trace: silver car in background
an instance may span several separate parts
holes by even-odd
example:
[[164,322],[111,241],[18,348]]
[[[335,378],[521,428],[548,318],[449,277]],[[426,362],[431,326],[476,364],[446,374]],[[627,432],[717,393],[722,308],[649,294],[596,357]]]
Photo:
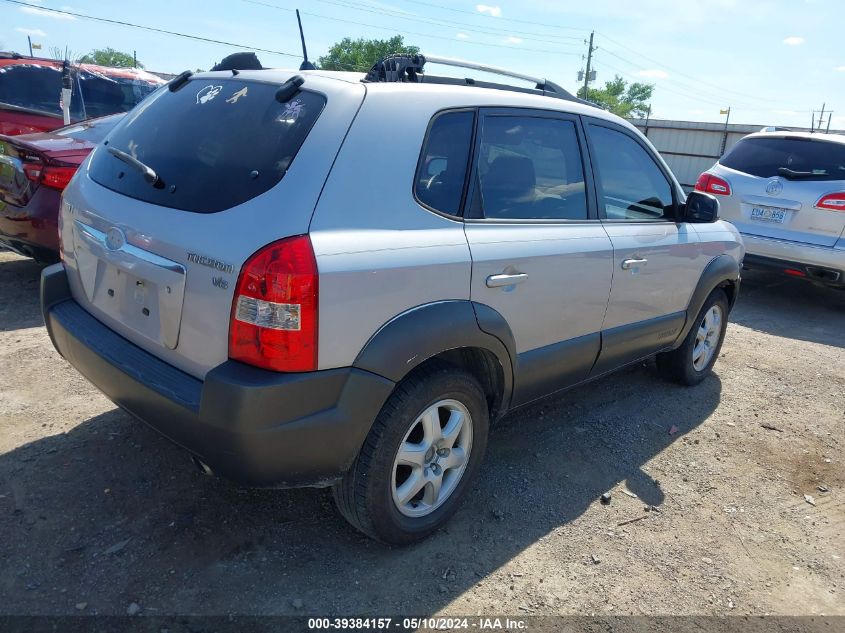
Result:
[[755,133],[743,138],[715,165],[698,179],[695,189],[718,196],[722,218],[734,224],[743,236],[747,251],[744,263],[746,267],[774,269],[792,277],[807,279],[830,287],[845,288],[845,135],[780,132]]
[[[331,486],[339,511],[359,530],[385,542],[402,544],[421,539],[442,526],[472,489],[485,451],[489,426],[508,411],[655,355],[657,370],[670,380],[691,386],[706,380],[716,362],[740,285],[741,239],[734,226],[719,220],[716,197],[694,191],[688,197],[648,141],[629,122],[583,102],[539,77],[529,89],[421,74],[424,56],[394,56],[364,74],[274,70],[182,74],[131,112],[98,147],[64,193],[61,220],[63,262],[44,270],[41,303],[50,336],[63,357],[119,405],[189,450],[202,470],[258,487]],[[524,76],[499,69],[504,77]]]

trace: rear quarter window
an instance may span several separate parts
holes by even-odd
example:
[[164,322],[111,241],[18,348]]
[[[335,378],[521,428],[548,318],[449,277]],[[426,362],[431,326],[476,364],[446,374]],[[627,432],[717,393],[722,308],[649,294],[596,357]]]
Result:
[[764,137],[742,138],[719,162],[724,166],[748,174],[764,178],[779,176],[778,169],[782,167],[792,171],[812,174],[814,180],[845,180],[845,144],[828,141],[805,138]]
[[162,206],[199,213],[217,212],[243,203],[267,191],[281,181],[327,102],[323,95],[307,90],[301,91],[284,104],[274,99],[279,84],[216,78],[212,80],[192,80],[175,93],[165,89],[151,95],[116,126],[108,140],[108,145],[129,154],[154,170],[162,182],[154,187],[144,180],[142,175],[101,147],[92,156],[89,173],[94,181],[123,195]]
[[439,212],[454,216],[460,213],[472,140],[474,119],[475,115],[473,111],[454,111],[439,114],[433,119],[421,155],[415,180],[415,193],[417,200],[426,206]]

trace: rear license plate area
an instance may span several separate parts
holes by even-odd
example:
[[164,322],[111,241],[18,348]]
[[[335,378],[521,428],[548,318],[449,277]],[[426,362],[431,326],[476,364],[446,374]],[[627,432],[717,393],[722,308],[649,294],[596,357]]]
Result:
[[754,221],[775,224],[783,224],[788,217],[789,211],[788,209],[773,207],[753,206],[750,210],[750,219]]
[[103,314],[147,338],[170,349],[175,349],[178,341],[185,282],[185,269],[182,265],[127,243],[114,250],[107,247],[105,233],[76,221],[74,235],[74,251],[81,282],[88,301]]

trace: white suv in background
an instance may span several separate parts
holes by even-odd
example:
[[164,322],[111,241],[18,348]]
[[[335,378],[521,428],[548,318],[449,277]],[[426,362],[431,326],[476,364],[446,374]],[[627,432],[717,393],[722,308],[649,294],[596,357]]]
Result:
[[830,287],[845,288],[845,135],[777,131],[751,134],[741,140],[709,170],[699,177],[694,189],[719,196],[721,217],[734,224],[742,235],[747,249],[744,265],[749,268],[769,268],[797,278],[807,279]]

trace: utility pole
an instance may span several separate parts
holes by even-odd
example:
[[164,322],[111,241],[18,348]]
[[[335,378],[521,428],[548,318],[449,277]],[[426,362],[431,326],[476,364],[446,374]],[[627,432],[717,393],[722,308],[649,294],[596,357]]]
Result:
[[824,123],[823,119],[825,111],[826,103],[823,103],[819,119],[818,126],[820,130]]
[[28,35],[27,37],[29,46],[29,52],[31,58],[33,55],[33,51],[32,47],[31,36]]
[[588,101],[588,86],[590,78],[592,54],[596,50],[593,46],[594,36],[594,31],[592,31],[590,36],[587,56],[586,71],[584,77],[584,99]]
[[728,128],[731,109],[732,108],[728,107],[729,108],[720,110],[720,114],[726,114],[726,119],[724,129],[723,137],[721,147],[720,156],[724,155],[728,138]]
[[832,112],[830,112],[828,116],[828,121],[826,131],[826,133],[829,133],[829,131],[831,123],[832,116]]
[[134,49],[133,52],[133,67],[136,68],[138,67],[137,57],[137,53]]

